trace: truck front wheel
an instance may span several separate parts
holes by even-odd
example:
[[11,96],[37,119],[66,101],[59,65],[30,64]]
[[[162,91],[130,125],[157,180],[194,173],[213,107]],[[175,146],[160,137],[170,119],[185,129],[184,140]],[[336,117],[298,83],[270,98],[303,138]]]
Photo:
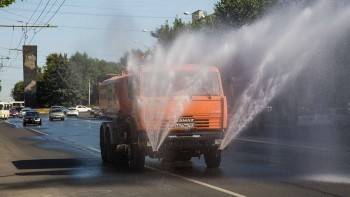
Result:
[[208,168],[218,168],[220,166],[221,160],[221,151],[217,149],[209,149],[205,154],[204,152],[204,156],[205,162]]
[[135,144],[131,144],[129,147],[129,164],[129,168],[133,170],[142,170],[144,169],[145,161],[145,152],[144,148],[139,145]]

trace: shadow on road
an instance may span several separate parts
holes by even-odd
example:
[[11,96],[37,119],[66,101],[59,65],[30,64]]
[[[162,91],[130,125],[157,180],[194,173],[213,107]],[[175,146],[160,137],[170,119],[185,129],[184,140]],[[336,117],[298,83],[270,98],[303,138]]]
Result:
[[35,160],[24,160],[14,161],[12,162],[13,164],[16,168],[21,170],[26,169],[41,169],[60,168],[74,168],[82,166],[86,163],[81,160],[77,159],[37,159]]

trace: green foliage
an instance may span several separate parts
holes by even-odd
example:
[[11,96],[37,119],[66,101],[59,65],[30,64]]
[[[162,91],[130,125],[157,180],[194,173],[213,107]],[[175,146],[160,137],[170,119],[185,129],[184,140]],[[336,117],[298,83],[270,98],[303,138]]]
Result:
[[14,0],[0,0],[0,8],[3,7],[5,7],[13,3],[14,2],[16,1]]
[[158,39],[161,43],[165,45],[171,43],[176,37],[179,33],[181,33],[191,26],[189,25],[191,24],[186,24],[179,18],[175,18],[174,22],[173,23],[171,27],[168,22],[167,20],[164,25],[163,25],[154,32],[151,33],[152,36]]
[[75,53],[69,60],[69,72],[71,73],[70,80],[74,90],[79,90],[75,94],[77,97],[76,104],[80,103],[85,104],[88,102],[88,85],[90,80],[92,92],[92,96],[91,100],[94,105],[98,100],[98,92],[97,88],[98,84],[101,80],[105,79],[106,74],[114,74],[119,73],[126,68],[126,64],[108,62],[89,57],[86,53],[80,54],[82,53]]
[[237,27],[254,22],[258,18],[262,16],[266,11],[268,9],[272,6],[278,1],[275,0],[222,0],[215,5],[215,14],[217,18],[217,22],[221,24],[228,25],[233,27]]
[[158,38],[158,41],[165,46],[171,44],[174,39],[181,33],[185,31],[201,31],[214,32],[224,28],[240,27],[240,26],[254,22],[258,18],[262,16],[267,10],[278,2],[277,0],[221,0],[215,4],[214,13],[198,20],[188,23],[184,23],[180,18],[176,18],[172,25],[169,25],[168,21],[154,32],[150,33],[153,37]]
[[96,104],[98,97],[98,83],[105,78],[106,74],[119,73],[126,67],[119,63],[114,63],[89,57],[86,53],[79,53],[77,52],[69,58],[64,54],[50,54],[47,58],[46,65],[42,71],[38,69],[37,88],[37,97],[39,105],[47,107],[54,105],[59,105],[70,106],[78,104],[87,104],[88,100],[88,85],[90,80],[92,94],[91,97],[92,104]]
[[24,99],[24,82],[22,81],[18,81],[20,82],[17,82],[11,92],[11,95],[14,100],[19,101],[23,101]]
[[68,71],[68,64],[69,64],[68,60],[67,55],[57,54],[52,54],[47,57],[46,66],[42,75],[42,79],[37,82],[37,98],[39,103],[45,106],[70,104],[68,103],[75,99],[73,91],[75,90],[70,87],[69,79],[70,75]]

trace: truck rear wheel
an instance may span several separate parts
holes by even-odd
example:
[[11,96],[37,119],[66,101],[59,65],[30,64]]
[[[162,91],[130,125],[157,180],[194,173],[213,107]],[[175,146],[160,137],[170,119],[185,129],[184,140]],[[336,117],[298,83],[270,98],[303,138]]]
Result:
[[204,156],[205,162],[208,168],[218,168],[220,166],[221,160],[221,151],[217,149],[212,149],[208,150],[205,154],[204,152]]
[[101,156],[103,163],[107,163],[111,162],[111,152],[112,154],[111,145],[109,139],[109,132],[107,131],[100,131],[100,142]]
[[129,159],[129,168],[133,170],[142,170],[144,169],[145,161],[145,152],[144,148],[136,144],[131,144],[129,147],[129,155],[128,153]]

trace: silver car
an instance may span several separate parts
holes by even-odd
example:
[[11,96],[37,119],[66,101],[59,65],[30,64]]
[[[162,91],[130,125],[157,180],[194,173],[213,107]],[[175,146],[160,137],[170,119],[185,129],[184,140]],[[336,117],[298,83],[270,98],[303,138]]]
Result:
[[51,121],[55,119],[58,119],[63,121],[65,119],[65,115],[62,109],[56,108],[52,109],[51,109],[49,113],[49,120]]

